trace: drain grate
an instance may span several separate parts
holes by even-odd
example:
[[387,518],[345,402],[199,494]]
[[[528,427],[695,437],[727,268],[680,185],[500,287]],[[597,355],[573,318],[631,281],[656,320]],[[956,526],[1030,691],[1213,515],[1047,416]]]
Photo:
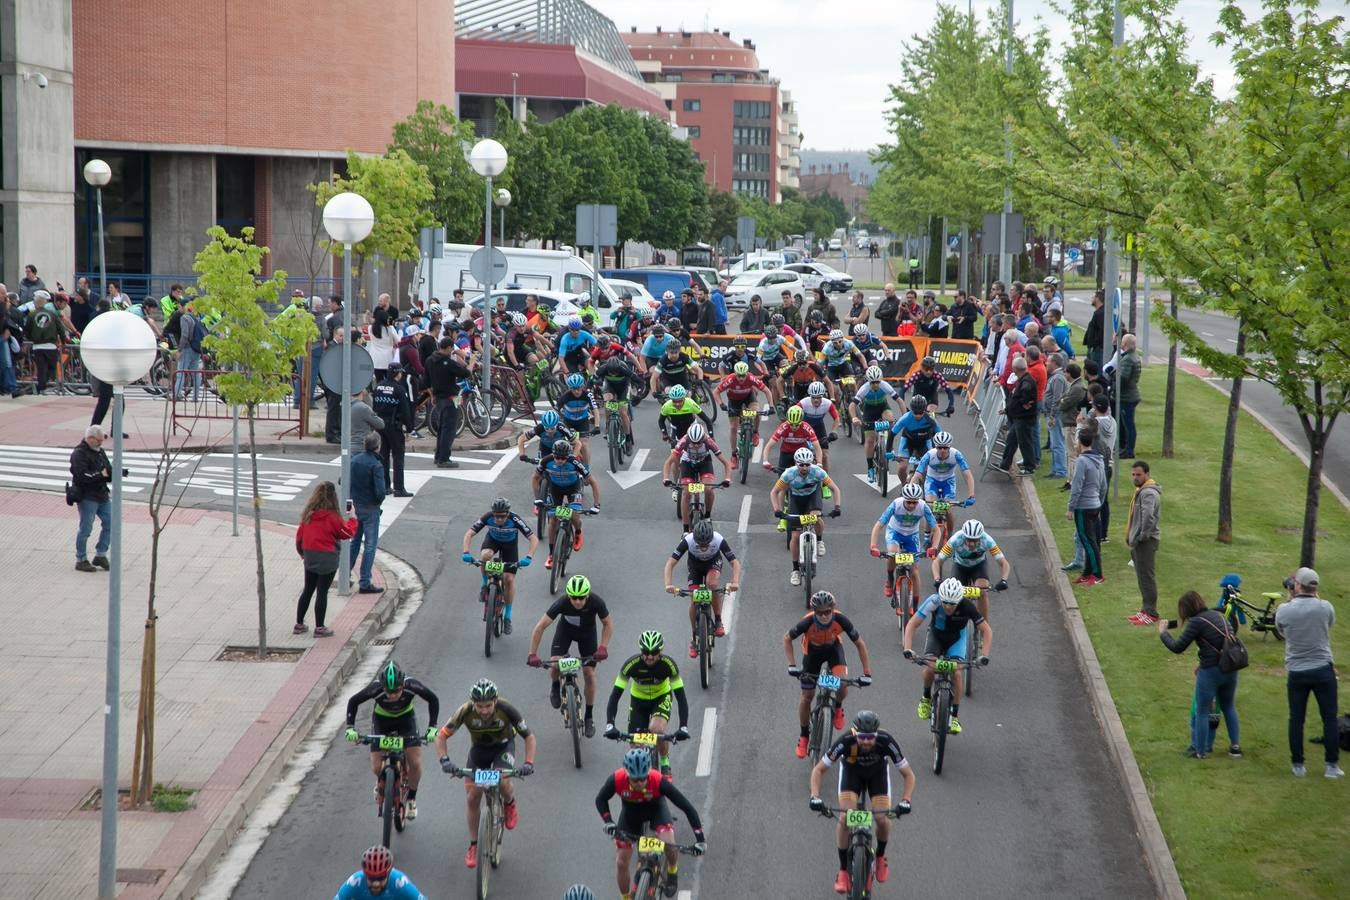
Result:
[[273,647],[268,649],[265,658],[260,659],[258,655],[258,649],[256,645],[226,645],[214,659],[218,661],[239,662],[296,662],[305,654],[305,648],[287,647]]
[[166,869],[134,868],[117,868],[116,873],[116,881],[120,883],[150,885],[155,884],[165,873]]
[[372,641],[372,645],[377,646],[393,646],[396,642],[397,638],[379,638]]

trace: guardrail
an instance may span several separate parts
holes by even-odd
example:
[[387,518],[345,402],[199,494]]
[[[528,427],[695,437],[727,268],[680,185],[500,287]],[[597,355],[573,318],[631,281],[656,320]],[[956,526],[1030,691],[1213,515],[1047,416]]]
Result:
[[[226,370],[198,369],[175,369],[170,384],[171,418],[174,431],[192,432],[191,426],[183,423],[204,420],[227,420],[233,418],[235,408],[219,396],[214,387],[214,379]],[[260,404],[254,408],[253,420],[257,421],[292,422],[292,426],[277,436],[284,436],[294,432],[297,438],[304,438],[310,405],[307,391],[301,390],[299,407],[294,406],[291,398]],[[302,383],[309,384],[308,371],[306,371]],[[289,380],[294,376],[287,372],[284,377]],[[304,368],[308,370],[308,357]]]

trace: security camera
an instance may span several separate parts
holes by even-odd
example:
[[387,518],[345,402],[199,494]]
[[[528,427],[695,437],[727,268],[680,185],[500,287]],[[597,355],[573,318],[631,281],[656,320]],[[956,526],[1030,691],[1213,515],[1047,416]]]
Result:
[[37,87],[44,90],[48,85],[48,78],[43,73],[37,73],[36,78]]

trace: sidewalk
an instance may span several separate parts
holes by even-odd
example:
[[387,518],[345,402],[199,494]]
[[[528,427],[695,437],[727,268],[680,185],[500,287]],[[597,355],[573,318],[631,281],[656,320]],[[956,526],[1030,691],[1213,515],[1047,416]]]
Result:
[[[263,539],[267,577],[269,647],[303,649],[297,662],[215,662],[225,645],[257,645],[257,610],[252,533],[245,527],[232,538],[228,514],[180,508],[160,538],[155,782],[197,789],[195,808],[184,813],[121,812],[118,821],[118,868],[149,870],[153,883],[119,885],[122,898],[158,898],[177,877],[215,856],[205,850],[229,835],[259,794],[256,776],[284,762],[294,742],[324,706],[331,691],[399,598],[398,584],[381,595],[330,595],[328,623],[337,634],[324,640],[290,634],[303,577],[290,527],[265,523]],[[7,748],[0,773],[0,899],[96,897],[101,813],[79,806],[100,783],[108,574],[75,572],[73,543],[78,517],[59,494],[0,490],[0,567],[9,585],[0,597],[0,734]],[[130,785],[149,568],[150,521],[144,505],[124,505],[119,785]],[[43,419],[87,421],[87,412],[64,398],[37,400]],[[382,566],[375,582],[389,584],[393,577]],[[14,418],[13,406],[6,403],[0,421]]]

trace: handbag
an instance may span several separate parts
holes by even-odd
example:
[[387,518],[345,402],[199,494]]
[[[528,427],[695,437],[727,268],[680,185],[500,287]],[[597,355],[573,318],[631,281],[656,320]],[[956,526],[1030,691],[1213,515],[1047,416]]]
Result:
[[68,506],[75,506],[80,499],[78,491],[70,482],[66,482],[64,487],[65,491],[65,500]]
[[[1230,631],[1226,618],[1223,632],[1223,641],[1218,654],[1218,667],[1222,673],[1236,672],[1249,666],[1249,658],[1247,649],[1240,639]],[[1206,620],[1213,628],[1213,623]]]

